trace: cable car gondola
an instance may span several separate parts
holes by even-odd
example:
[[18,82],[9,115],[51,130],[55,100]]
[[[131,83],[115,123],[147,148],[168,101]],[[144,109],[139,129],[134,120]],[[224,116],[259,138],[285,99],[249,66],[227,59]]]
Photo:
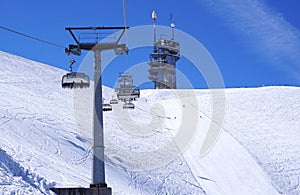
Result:
[[90,81],[88,75],[87,75],[84,73],[74,72],[70,72],[72,73],[68,73],[62,77],[62,88],[88,88],[90,85]]
[[131,87],[130,87],[118,89],[118,91],[117,95],[118,99],[123,101],[128,100],[135,100],[140,97],[140,92],[138,88],[132,88],[135,86]]
[[64,88],[71,88],[69,89],[76,88],[88,88],[90,85],[90,81],[89,76],[84,73],[78,72],[73,72],[72,70],[72,66],[75,62],[76,61],[72,59],[71,61],[70,59],[70,73],[63,75],[61,83],[63,89]]
[[118,104],[118,100],[116,99],[111,99],[110,102],[110,104]]
[[134,109],[135,107],[135,105],[133,103],[129,102],[125,102],[124,106],[123,104],[123,109]]
[[108,111],[112,111],[112,106],[110,104],[104,103],[103,105],[102,103],[102,108],[104,112]]
[[121,74],[118,80],[119,86],[120,87],[115,90],[117,94],[117,98],[122,101],[130,101],[135,100],[140,97],[140,92],[139,88],[133,85],[133,82],[132,75],[126,74]]

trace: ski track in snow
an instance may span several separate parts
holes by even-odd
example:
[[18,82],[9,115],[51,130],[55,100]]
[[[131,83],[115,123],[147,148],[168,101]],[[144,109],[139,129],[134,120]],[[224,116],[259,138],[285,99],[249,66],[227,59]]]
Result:
[[[156,161],[160,154],[148,156],[147,151],[152,151],[173,140],[181,120],[180,112],[173,107],[181,106],[177,94],[182,98],[189,98],[190,90],[181,90],[176,94],[169,90],[143,90],[140,98],[136,103],[136,109],[128,113],[134,121],[128,120],[125,114],[116,115],[112,112],[104,114],[107,184],[112,187],[114,194],[235,194],[239,193],[250,194],[300,194],[299,180],[300,170],[300,89],[289,87],[270,87],[256,89],[226,89],[226,112],[224,124],[220,124],[224,131],[213,149],[205,158],[199,158],[197,154],[203,135],[203,130],[214,119],[210,118],[212,109],[209,90],[196,90],[198,105],[184,105],[184,109],[197,110],[200,116],[198,133],[188,149],[182,153],[178,152],[177,157],[168,163],[150,170],[136,170],[131,166],[142,167],[144,162],[139,160],[128,154],[141,153],[141,158]],[[60,80],[65,71],[6,53],[0,51],[0,91],[1,95],[0,110],[0,192],[20,194],[51,194],[49,187],[78,186],[86,187],[90,184],[91,156],[91,119],[92,114],[90,102],[92,90],[77,92],[60,89]],[[104,98],[109,100],[112,95],[112,89],[103,87]],[[178,149],[175,143],[169,147],[174,153]],[[133,121],[143,128],[138,128],[132,125]],[[121,108],[120,104],[112,107],[117,110]],[[251,174],[247,174],[247,170],[251,170]]]

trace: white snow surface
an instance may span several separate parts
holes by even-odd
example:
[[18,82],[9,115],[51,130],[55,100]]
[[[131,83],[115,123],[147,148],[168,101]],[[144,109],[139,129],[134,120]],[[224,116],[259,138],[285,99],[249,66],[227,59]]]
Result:
[[[300,194],[300,87],[269,87],[242,89],[225,89],[226,99],[226,110],[224,123],[218,125],[223,129],[213,149],[205,156],[200,156],[200,149],[209,126],[212,121],[211,90],[141,90],[141,97],[135,102],[136,110],[124,111],[121,103],[112,106],[114,111],[104,113],[106,181],[115,194],[261,194]],[[92,161],[91,144],[93,85],[88,89],[69,90],[60,88],[61,77],[66,71],[0,51],[0,194],[53,194],[48,188],[55,187],[88,187],[91,182],[91,165]],[[196,123],[193,136],[185,150],[181,152],[174,141],[174,139],[182,122],[182,113],[187,114],[192,123]],[[108,101],[113,94],[113,89],[103,86],[104,99]],[[189,102],[192,93],[196,96],[196,104]]]

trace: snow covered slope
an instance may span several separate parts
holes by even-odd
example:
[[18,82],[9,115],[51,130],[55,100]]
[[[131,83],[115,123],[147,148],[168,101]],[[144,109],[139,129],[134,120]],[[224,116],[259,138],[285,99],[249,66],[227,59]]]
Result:
[[265,87],[257,89],[227,89],[227,109],[224,127],[246,148],[257,162],[269,176],[270,179],[275,188],[282,194],[300,194],[300,107],[300,89],[297,87]]
[[[300,89],[288,87],[270,87],[255,89],[226,89],[226,114],[222,132],[214,148],[204,157],[200,157],[199,150],[211,120],[211,103],[210,90],[175,90],[142,90],[140,99],[136,102],[136,109],[128,112],[123,110],[121,104],[112,106],[114,111],[104,114],[106,154],[106,179],[114,194],[276,194],[280,193],[299,194],[300,135],[299,128]],[[91,168],[92,88],[74,91],[61,89],[60,80],[65,71],[6,53],[0,51],[0,193],[4,192],[20,194],[51,194],[49,187],[63,187],[78,186],[87,187],[90,183]],[[181,153],[173,139],[182,123],[182,113],[187,113],[187,117],[197,121],[196,132],[185,151]],[[197,105],[181,103],[189,101],[190,93],[196,93]],[[104,98],[109,99],[114,91],[104,86]]]

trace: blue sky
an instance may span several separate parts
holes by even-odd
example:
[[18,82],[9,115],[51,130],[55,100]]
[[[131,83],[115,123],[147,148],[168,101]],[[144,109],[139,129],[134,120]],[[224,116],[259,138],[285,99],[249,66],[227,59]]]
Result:
[[[250,0],[191,0],[187,1],[155,0],[127,0],[127,26],[152,25],[151,13],[155,9],[158,17],[157,24],[166,26],[170,26],[170,14],[172,14],[176,28],[187,33],[195,38],[207,49],[214,59],[220,70],[226,87],[255,87],[265,85],[300,85],[300,16],[299,12],[300,6],[300,1],[296,0],[266,0],[262,1]],[[2,0],[0,8],[0,25],[33,36],[67,47],[73,41],[70,35],[64,29],[65,27],[80,26],[120,26],[124,24],[123,18],[122,1],[102,0],[81,1],[77,0],[71,1],[60,1],[56,0],[46,1],[30,0],[26,1],[14,0]],[[69,57],[64,53],[64,49],[41,43],[0,29],[0,50],[58,67],[67,70]],[[123,71],[127,67],[139,62],[149,60],[149,55],[151,48],[145,48],[137,52],[133,52],[128,56],[129,62],[125,63],[125,57],[121,57],[115,61],[117,65],[112,66],[104,74],[103,79],[104,85],[113,86],[119,72]],[[206,88],[205,80],[183,59],[177,62],[178,68],[189,78],[195,88]],[[82,58],[75,57],[76,61],[80,63]]]

